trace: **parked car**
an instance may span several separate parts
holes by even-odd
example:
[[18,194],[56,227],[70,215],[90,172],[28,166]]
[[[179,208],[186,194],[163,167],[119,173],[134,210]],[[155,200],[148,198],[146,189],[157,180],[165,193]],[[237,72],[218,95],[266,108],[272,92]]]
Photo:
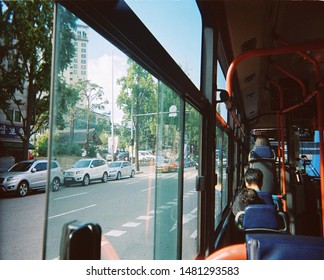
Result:
[[128,161],[114,161],[116,162],[111,162],[109,165],[109,178],[119,180],[124,177],[131,177],[131,178],[135,177],[135,170],[133,164],[132,164]]
[[[23,197],[27,195],[29,191],[36,190],[45,189],[47,184],[47,172],[48,160],[26,160],[17,163],[11,167],[8,171],[0,173],[0,192],[6,193],[15,192],[20,196]],[[51,163],[51,187],[52,191],[57,191],[63,181],[63,172],[60,167],[58,162],[53,160]]]
[[121,152],[116,156],[116,160],[119,161],[128,161],[130,158],[129,152]]
[[179,167],[178,163],[175,161],[165,158],[162,162],[158,162],[156,165],[156,171],[159,172],[167,173],[168,172],[173,172],[178,171]]
[[111,161],[113,160],[112,156],[113,157],[111,153],[106,149],[101,149],[103,150],[99,150],[97,154],[98,159],[99,158],[102,158],[106,160],[107,161]]
[[153,161],[154,163],[155,156],[153,155],[148,151],[138,151],[139,159],[140,162],[149,162]]
[[96,180],[100,180],[103,182],[107,182],[108,178],[108,173],[109,173],[107,164],[104,159],[94,158],[87,159],[82,159],[76,162],[73,167],[64,171],[64,182],[66,186],[77,183],[80,183],[85,186],[89,185],[91,181]]

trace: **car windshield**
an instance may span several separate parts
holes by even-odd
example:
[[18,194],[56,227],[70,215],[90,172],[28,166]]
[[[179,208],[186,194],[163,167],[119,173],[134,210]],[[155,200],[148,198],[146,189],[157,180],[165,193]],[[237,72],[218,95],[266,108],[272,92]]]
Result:
[[82,160],[77,162],[76,162],[73,167],[76,168],[82,168],[89,167],[91,160]]
[[16,164],[9,169],[9,172],[23,172],[28,171],[32,164],[32,162],[20,162]]
[[108,166],[111,167],[120,167],[121,166],[121,162],[113,162]]

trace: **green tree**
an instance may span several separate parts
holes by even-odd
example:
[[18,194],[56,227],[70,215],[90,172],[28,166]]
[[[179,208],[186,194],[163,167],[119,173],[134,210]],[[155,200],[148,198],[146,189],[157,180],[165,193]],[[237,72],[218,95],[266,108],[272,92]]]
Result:
[[[23,158],[27,158],[29,141],[30,137],[48,124],[49,96],[51,69],[53,10],[53,1],[29,0],[31,1],[0,1],[1,17],[0,21],[1,25],[0,32],[0,92],[1,96],[0,101],[0,107],[15,129],[16,133],[22,141],[23,145]],[[60,19],[61,30],[60,34],[65,46],[64,50],[61,54],[62,61],[60,71],[64,69],[69,65],[74,54],[74,47],[72,43],[73,35],[73,31],[76,26],[76,18],[64,12],[64,10],[61,6],[62,11]],[[22,121],[22,128],[16,126],[11,111],[16,110],[19,114]]]
[[95,114],[93,114],[96,110],[100,110],[104,109],[106,104],[108,104],[108,100],[104,99],[104,92],[102,88],[98,85],[88,80],[79,80],[76,86],[78,88],[80,100],[79,104],[80,108],[84,111],[85,115],[86,123],[87,134],[86,149],[88,152],[89,144],[89,137],[90,122],[92,117],[95,117]]
[[[132,60],[128,59],[128,65],[129,65],[126,76],[118,80],[118,82],[121,86],[121,91],[117,99],[117,105],[124,111],[124,121],[133,122],[134,132],[134,137],[135,159],[136,170],[139,170],[138,153],[139,142],[146,140],[146,138],[155,139],[156,129],[157,96],[156,85],[151,74]],[[131,120],[131,115],[133,111],[133,120]]]

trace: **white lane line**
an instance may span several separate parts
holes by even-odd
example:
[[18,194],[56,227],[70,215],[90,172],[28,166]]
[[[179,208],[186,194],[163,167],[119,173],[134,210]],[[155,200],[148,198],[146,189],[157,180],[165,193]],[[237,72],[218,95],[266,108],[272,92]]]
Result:
[[143,192],[153,189],[155,189],[155,187],[151,187],[147,188],[140,191]]
[[52,216],[48,217],[48,219],[56,218],[62,216],[66,215],[80,211],[90,208],[97,206],[95,205],[97,204],[94,204],[80,208],[76,209],[66,212]]
[[142,223],[129,222],[127,223],[126,223],[121,226],[126,227],[134,228],[140,225]]
[[113,230],[110,231],[104,234],[105,236],[109,236],[118,237],[126,233],[128,231]]
[[148,220],[154,217],[152,216],[140,216],[135,219],[142,220]]
[[59,200],[73,197],[87,194],[89,192],[82,192],[84,193],[80,193],[66,196],[56,198],[53,200]]

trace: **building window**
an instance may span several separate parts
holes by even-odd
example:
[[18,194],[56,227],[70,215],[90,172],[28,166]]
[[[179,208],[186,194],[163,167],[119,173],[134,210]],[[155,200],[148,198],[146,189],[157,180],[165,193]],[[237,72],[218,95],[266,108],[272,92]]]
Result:
[[86,58],[86,54],[81,54],[81,58]]
[[7,111],[7,112],[9,116],[10,117],[6,116],[6,121],[10,121],[11,120],[16,123],[21,123],[21,116],[19,111],[17,110],[11,110],[11,109]]

